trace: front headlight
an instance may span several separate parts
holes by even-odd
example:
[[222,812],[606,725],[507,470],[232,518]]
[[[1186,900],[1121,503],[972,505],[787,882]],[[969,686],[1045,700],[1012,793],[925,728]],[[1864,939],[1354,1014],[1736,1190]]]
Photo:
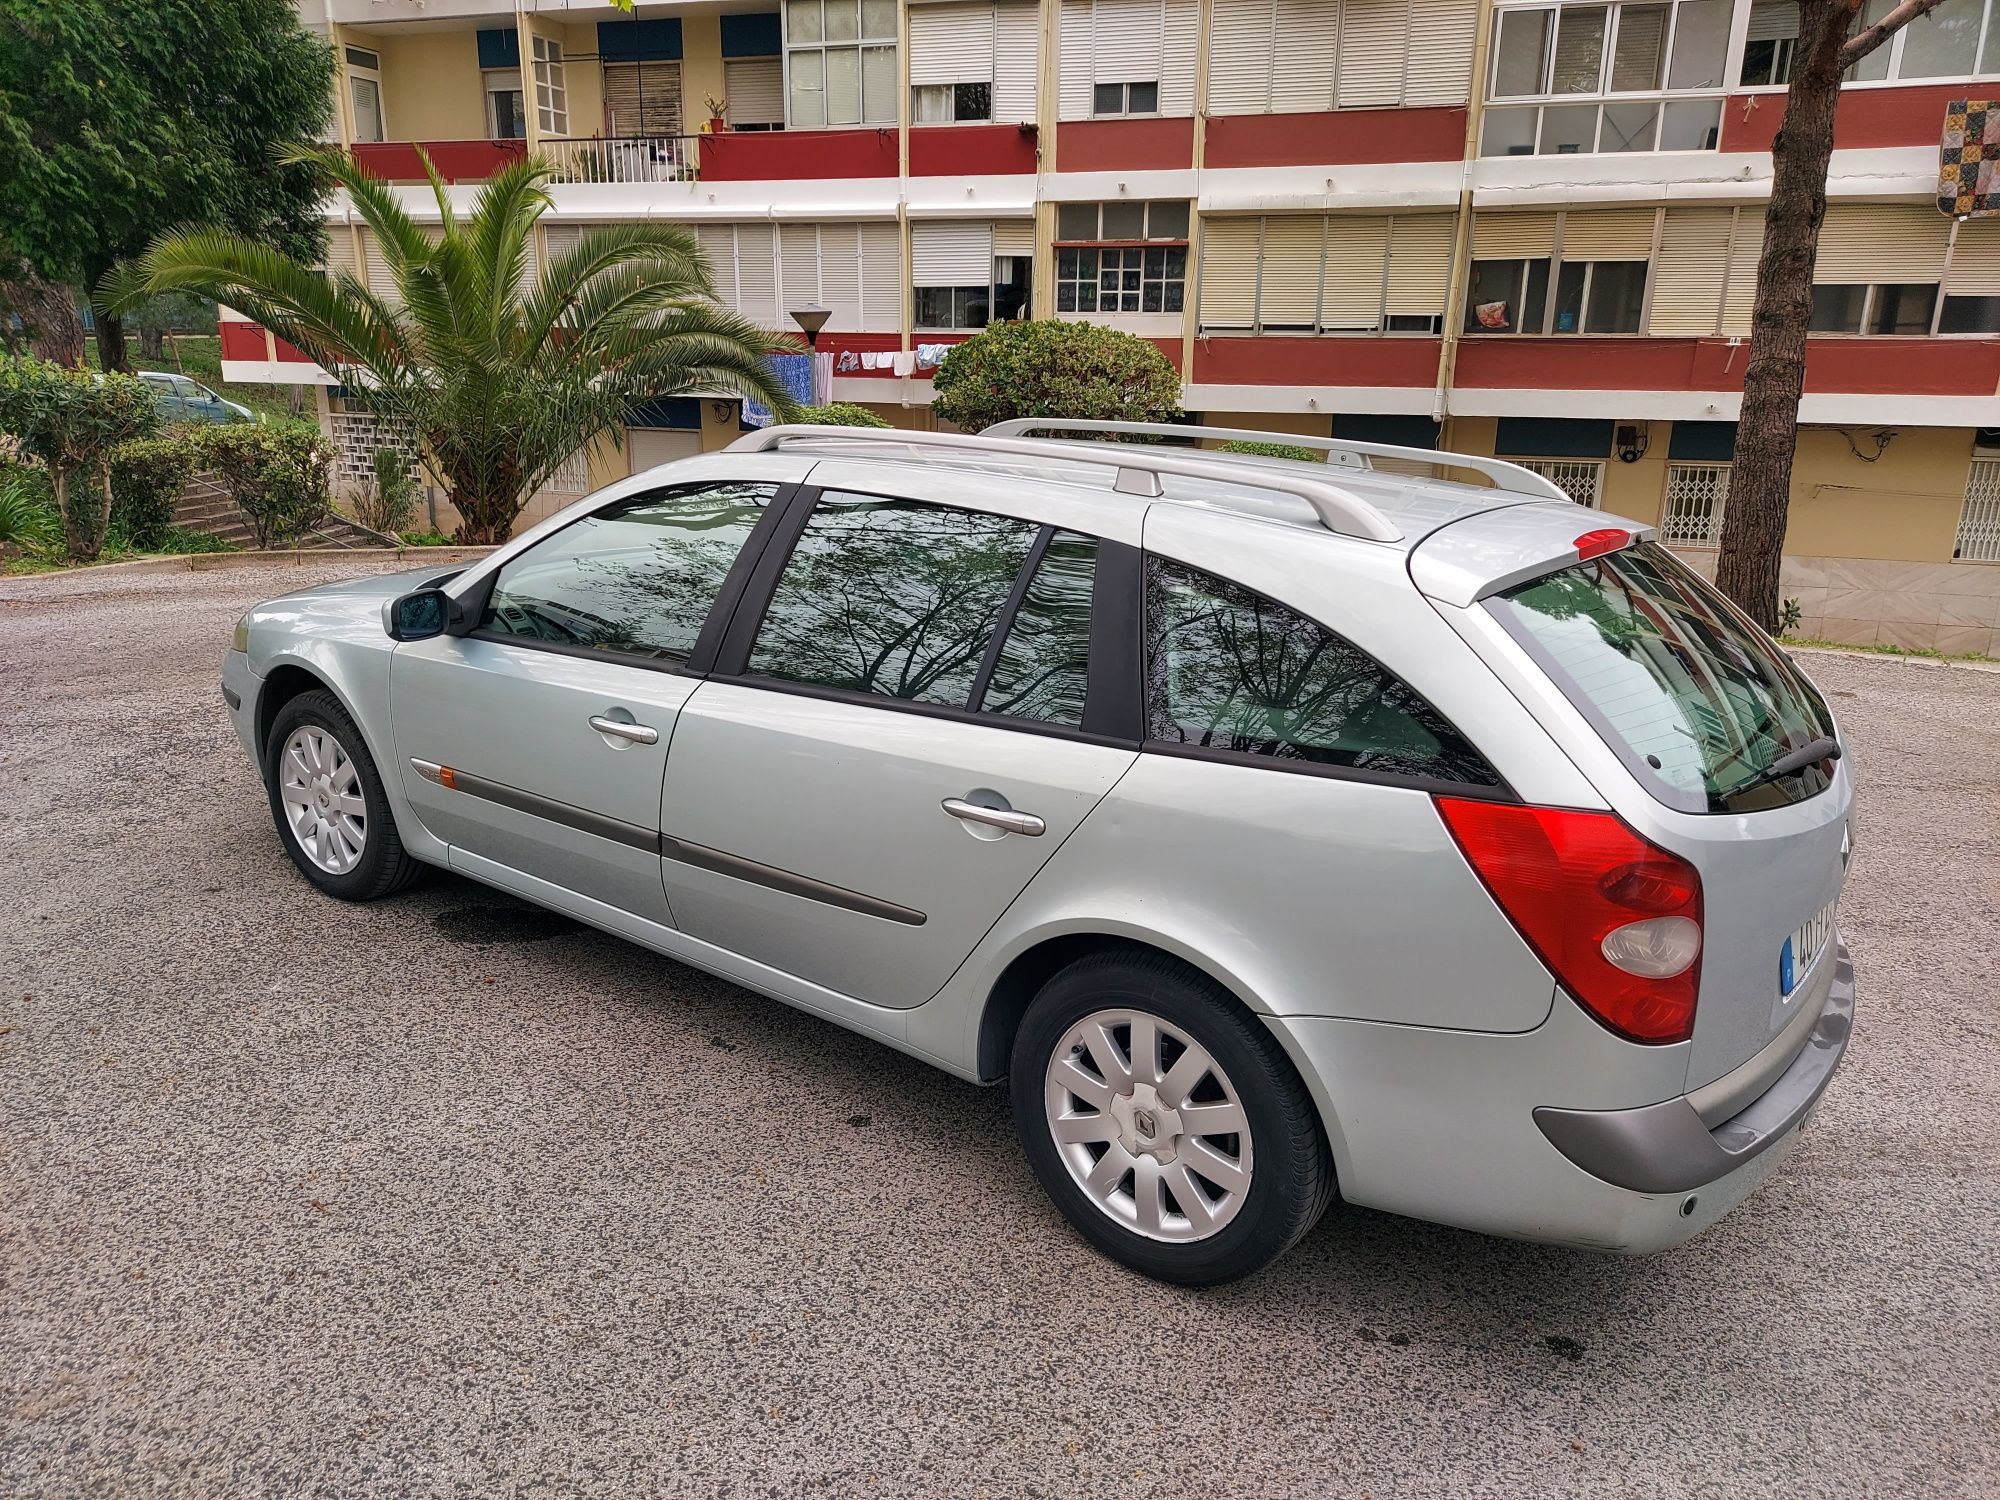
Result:
[[247,652],[249,642],[250,618],[247,613],[236,622],[232,636],[231,649],[237,652]]

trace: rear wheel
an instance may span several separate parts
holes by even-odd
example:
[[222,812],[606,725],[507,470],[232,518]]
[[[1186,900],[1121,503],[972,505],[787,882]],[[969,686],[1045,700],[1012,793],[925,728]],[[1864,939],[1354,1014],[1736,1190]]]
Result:
[[1029,1007],[1014,1042],[1011,1088],[1017,1130],[1037,1178],[1076,1228],[1105,1254],[1158,1279],[1189,1285],[1219,1284],[1251,1274],[1277,1258],[1316,1222],[1333,1194],[1334,1173],[1310,1096],[1275,1040],[1231,995],[1164,955],[1103,954],[1079,960],[1053,977]]
[[288,701],[277,713],[265,746],[265,776],[273,817],[287,852],[300,871],[319,889],[341,900],[366,901],[389,894],[408,884],[422,869],[403,849],[377,769],[356,726],[332,694],[322,690],[304,693]]

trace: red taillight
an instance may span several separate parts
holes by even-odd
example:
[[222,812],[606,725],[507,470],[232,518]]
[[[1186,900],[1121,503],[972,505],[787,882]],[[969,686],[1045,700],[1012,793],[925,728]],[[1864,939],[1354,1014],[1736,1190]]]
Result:
[[1687,1040],[1692,1034],[1698,984],[1702,897],[1699,874],[1690,863],[1644,840],[1612,813],[1547,808],[1439,797],[1435,800],[1446,825],[1493,898],[1567,991],[1607,1028],[1636,1043],[1663,1044]]
[[1579,535],[1574,542],[1579,561],[1586,560],[1621,549],[1632,541],[1632,533],[1624,529],[1612,528],[1600,528]]

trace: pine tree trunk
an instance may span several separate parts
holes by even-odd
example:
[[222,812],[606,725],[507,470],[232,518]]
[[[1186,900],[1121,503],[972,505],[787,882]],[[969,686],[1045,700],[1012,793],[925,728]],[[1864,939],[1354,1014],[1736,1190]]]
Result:
[[31,268],[26,268],[18,280],[9,281],[0,290],[0,298],[19,315],[28,335],[30,352],[36,357],[73,370],[83,364],[85,334],[71,287],[45,280]]
[[1773,146],[1773,179],[1759,268],[1744,388],[1715,578],[1719,587],[1764,629],[1775,631],[1779,619],[1780,575],[1812,302],[1816,246],[1826,207],[1825,191],[1841,80],[1839,58],[1851,12],[1835,0],[1801,0],[1801,26],[1783,120]]
[[165,339],[163,330],[154,326],[144,326],[139,329],[139,340],[142,356],[151,360],[158,361],[164,358]]
[[96,319],[96,335],[100,366],[104,371],[121,371],[129,373],[131,369],[122,319],[99,312]]

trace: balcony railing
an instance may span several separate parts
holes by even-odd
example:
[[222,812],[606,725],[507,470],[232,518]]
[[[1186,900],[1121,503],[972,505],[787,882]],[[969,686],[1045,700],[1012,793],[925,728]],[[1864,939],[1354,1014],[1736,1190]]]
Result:
[[551,166],[553,181],[565,183],[645,183],[690,182],[699,178],[698,136],[617,136],[607,137],[544,139],[541,150]]
[[397,183],[420,183],[428,180],[418,150],[429,157],[432,164],[448,182],[483,181],[526,154],[525,140],[433,140],[417,142],[386,142],[356,143],[352,150],[357,161],[380,178]]

